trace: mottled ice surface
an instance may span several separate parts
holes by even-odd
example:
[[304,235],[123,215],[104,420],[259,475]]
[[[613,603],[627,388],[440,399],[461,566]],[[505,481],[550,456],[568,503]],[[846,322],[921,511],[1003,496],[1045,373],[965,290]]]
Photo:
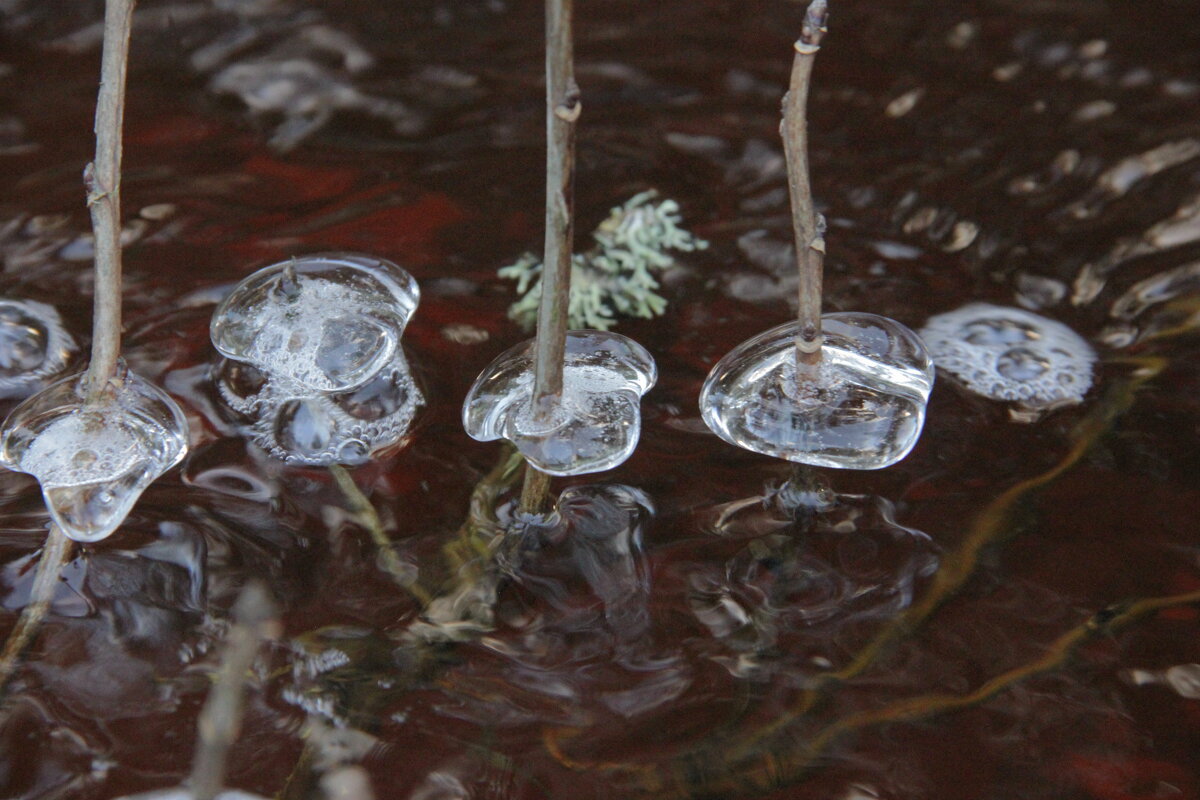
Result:
[[402,440],[423,400],[399,346],[404,329],[419,300],[419,289],[409,273],[383,259],[349,254],[325,254],[293,259],[260,270],[241,282],[214,312],[210,330],[213,343],[226,360],[217,368],[217,386],[228,407],[249,420],[248,431],[255,441],[274,456],[293,463],[317,465],[362,463],[374,452]]
[[1014,402],[1031,409],[1044,409],[1080,403],[1091,386],[1096,355],[1089,343],[1064,324],[1023,310],[982,303],[972,303],[950,312],[931,317],[921,332],[938,367],[954,375],[971,391],[996,400]]

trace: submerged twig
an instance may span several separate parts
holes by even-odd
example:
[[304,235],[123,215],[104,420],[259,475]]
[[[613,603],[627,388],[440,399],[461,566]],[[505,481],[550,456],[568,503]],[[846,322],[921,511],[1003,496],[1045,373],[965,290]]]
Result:
[[247,676],[263,640],[277,637],[279,633],[278,612],[266,589],[261,583],[253,582],[244,588],[233,609],[234,621],[227,634],[225,647],[216,679],[198,719],[199,736],[189,781],[192,800],[213,800],[223,789],[228,753],[240,730],[244,707],[244,688]]
[[137,0],[106,0],[101,76],[95,120],[96,158],[85,168],[84,179],[93,226],[95,263],[93,335],[91,360],[87,375],[89,399],[94,400],[101,396],[107,384],[116,374],[121,334],[121,223],[120,186],[126,75],[133,11]]
[[336,464],[329,466],[330,473],[347,500],[348,510],[362,527],[367,530],[378,550],[380,563],[397,585],[409,592],[424,608],[433,600],[430,594],[420,583],[415,567],[406,564],[396,552],[392,542],[386,533],[376,510],[343,466]]
[[827,7],[825,0],[814,0],[808,8],[800,37],[795,44],[795,54],[789,90],[783,101],[784,118],[781,127],[787,166],[799,280],[798,336],[796,342],[798,368],[811,367],[820,362],[822,338],[821,321],[824,244],[824,219],[816,213],[812,193],[808,158],[807,103],[813,63],[826,29]]
[[818,765],[819,758],[846,735],[880,725],[915,722],[980,705],[1021,682],[1065,667],[1074,653],[1083,645],[1100,637],[1112,635],[1143,617],[1160,610],[1200,603],[1200,590],[1186,593],[1116,603],[1096,612],[1049,644],[1040,656],[988,679],[974,690],[961,694],[932,693],[896,700],[881,707],[849,715],[833,722],[805,740],[786,739],[783,748],[765,747],[755,760],[755,766],[708,776],[702,786],[684,779],[669,788],[657,788],[654,793],[656,800],[714,795],[737,791],[740,797],[749,791],[768,791],[795,780]]
[[[575,124],[582,110],[579,90],[574,77],[572,24],[574,0],[546,0],[546,114],[547,124],[546,217],[544,251],[543,291],[538,313],[533,394],[534,415],[540,419],[550,419],[561,398],[562,392],[573,246],[575,155]],[[531,513],[540,513],[547,503],[549,482],[535,475],[536,469],[527,464],[525,491],[522,496],[522,508]]]
[[74,542],[67,537],[57,525],[52,523],[36,568],[29,601],[23,609],[0,654],[0,693],[3,692],[20,661],[22,654],[35,636],[38,629],[48,612],[63,568],[73,553]]

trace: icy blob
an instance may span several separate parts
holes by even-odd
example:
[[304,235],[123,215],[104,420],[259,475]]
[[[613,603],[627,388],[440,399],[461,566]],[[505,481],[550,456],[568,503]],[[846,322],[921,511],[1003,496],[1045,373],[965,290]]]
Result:
[[29,473],[39,480],[51,517],[69,538],[82,542],[93,542],[106,538],[120,526],[146,487],[181,460],[187,451],[188,427],[184,413],[170,396],[121,365],[99,398],[87,399],[86,374],[73,376],[55,383],[21,403],[11,413],[0,436],[0,463],[15,471]]
[[424,401],[402,352],[401,336],[419,301],[419,288],[410,274],[389,261],[365,255],[334,253],[295,258],[259,270],[240,283],[215,311],[209,331],[215,347],[225,358],[216,368],[216,386],[226,405],[247,420],[249,433],[258,445],[285,462],[314,466],[364,463],[374,452],[402,441]]
[[29,300],[0,299],[0,398],[25,397],[40,388],[44,382],[60,373],[77,347],[73,339],[64,329],[57,311],[49,305]]
[[702,417],[710,429],[729,443],[759,453],[815,466],[865,470],[884,468],[904,458],[917,442],[924,423],[925,409],[934,379],[934,368],[921,338],[898,322],[874,314],[846,312],[822,315],[824,338],[821,361],[814,374],[797,380],[796,343],[800,325],[794,321],[775,327],[737,346],[711,369],[700,394]]
[[534,339],[516,346],[499,356],[483,371],[469,391],[463,407],[463,422],[467,433],[477,441],[509,440],[540,471],[557,476],[578,475],[608,470],[624,462],[635,449],[640,433],[640,399],[657,381],[656,362],[642,346],[619,334],[597,331],[571,331],[567,333],[562,396],[556,406],[540,416],[533,409]]
[[1064,324],[1020,309],[983,303],[975,303],[929,318],[921,333],[937,366],[955,376],[971,391],[992,399],[1017,403],[1024,408],[1042,410],[1080,403],[1091,386],[1096,355],[1089,343]]
[[242,281],[214,312],[210,331],[213,344],[224,357],[256,366],[320,392],[345,391],[365,384],[392,361],[400,346],[400,338],[418,303],[419,290],[413,277],[393,263],[369,256],[338,253],[294,258],[259,270]]

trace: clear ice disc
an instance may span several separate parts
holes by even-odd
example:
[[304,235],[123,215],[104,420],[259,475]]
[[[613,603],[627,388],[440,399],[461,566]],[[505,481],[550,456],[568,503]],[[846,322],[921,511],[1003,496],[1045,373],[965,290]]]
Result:
[[31,474],[39,481],[50,515],[68,537],[80,542],[93,542],[106,538],[122,523],[145,488],[182,459],[187,450],[188,426],[182,411],[169,395],[123,367],[99,398],[88,400],[84,375],[73,376],[53,384],[17,406],[9,416],[0,439],[0,463],[12,470]]
[[902,460],[916,444],[924,423],[926,405],[934,380],[933,366],[922,340],[905,326],[888,318],[866,313],[836,313],[823,315],[824,341],[820,366],[798,377],[795,342],[800,328],[796,321],[777,326],[739,345],[713,367],[701,391],[700,406],[705,423],[725,441],[755,452],[809,465],[850,469],[881,469]]
[[482,372],[471,388],[464,403],[463,421],[467,434],[480,441],[490,441],[503,438],[513,443],[539,470],[557,476],[577,475],[609,470],[626,460],[635,448],[640,434],[640,398],[653,386],[657,378],[656,365],[647,350],[621,334],[597,331],[570,331],[567,336],[562,396],[557,406],[535,415],[533,405],[534,361],[534,339],[507,350]]

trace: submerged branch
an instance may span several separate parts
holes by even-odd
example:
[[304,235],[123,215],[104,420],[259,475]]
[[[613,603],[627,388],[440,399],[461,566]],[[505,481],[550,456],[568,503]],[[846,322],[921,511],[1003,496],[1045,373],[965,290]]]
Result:
[[368,532],[379,553],[379,563],[392,578],[395,583],[414,597],[423,608],[429,605],[433,597],[419,582],[416,568],[408,564],[397,554],[392,542],[386,533],[376,510],[354,481],[345,467],[335,464],[328,469],[347,501],[347,508],[356,522]]
[[75,543],[66,536],[58,526],[52,523],[35,572],[29,600],[9,635],[0,658],[0,697],[16,669],[25,650],[34,638],[49,609],[64,566],[70,559]]
[[707,796],[725,791],[768,791],[795,780],[818,765],[819,759],[835,744],[851,734],[882,725],[915,722],[980,705],[1022,682],[1066,667],[1074,654],[1082,645],[1101,637],[1111,635],[1153,612],[1180,606],[1200,604],[1200,590],[1186,593],[1117,603],[1100,610],[1050,643],[1041,656],[990,678],[974,690],[960,695],[936,693],[906,698],[838,719],[802,742],[779,736],[777,748],[767,745],[751,767],[728,771],[706,780],[702,785],[674,786],[668,791],[655,792],[656,800],[677,797]]
[[95,262],[93,336],[91,360],[87,375],[89,400],[99,399],[108,381],[116,375],[121,335],[121,220],[120,187],[126,76],[133,12],[136,0],[107,0],[106,4],[100,86],[95,119],[96,159],[84,169],[84,179],[93,226]]
[[211,800],[221,792],[224,782],[228,752],[239,734],[244,708],[244,692],[247,676],[263,640],[277,637],[280,633],[277,610],[264,585],[253,581],[243,589],[233,609],[234,621],[227,634],[225,647],[215,682],[201,711],[197,724],[199,736],[189,781],[192,800]]

